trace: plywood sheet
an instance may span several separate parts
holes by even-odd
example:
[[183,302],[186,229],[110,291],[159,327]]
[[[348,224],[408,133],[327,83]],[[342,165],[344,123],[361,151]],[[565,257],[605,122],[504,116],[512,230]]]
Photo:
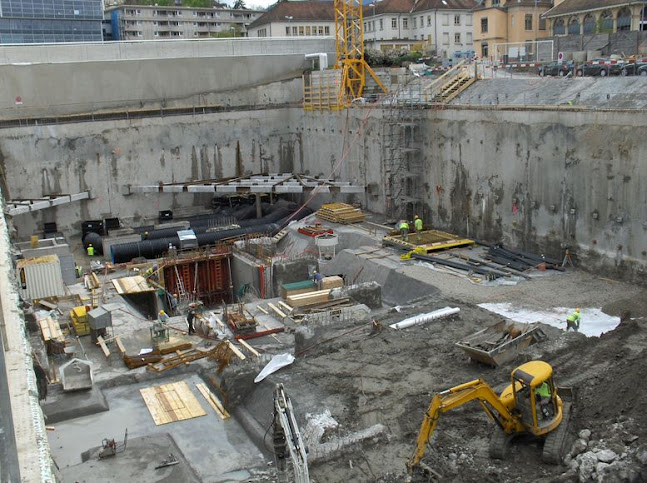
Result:
[[118,294],[130,294],[155,291],[155,288],[149,286],[144,277],[138,275],[138,276],[125,277],[118,279],[113,279],[112,282]]
[[156,425],[161,425],[176,421],[194,418],[207,415],[206,413],[191,391],[188,385],[184,380],[180,382],[140,389],[143,398]]

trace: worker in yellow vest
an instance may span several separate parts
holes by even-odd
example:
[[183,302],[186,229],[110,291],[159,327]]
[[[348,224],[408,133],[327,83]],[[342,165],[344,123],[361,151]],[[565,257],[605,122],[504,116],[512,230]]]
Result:
[[409,227],[409,223],[405,220],[401,220],[399,224],[399,228],[401,236],[404,241],[408,241]]
[[422,237],[421,238],[421,233],[423,230],[423,223],[421,219],[418,215],[414,215],[414,225],[417,236],[417,242],[421,241]]
[[91,245],[93,244],[89,244],[87,248],[87,254],[89,257],[93,257],[94,255],[94,247]]

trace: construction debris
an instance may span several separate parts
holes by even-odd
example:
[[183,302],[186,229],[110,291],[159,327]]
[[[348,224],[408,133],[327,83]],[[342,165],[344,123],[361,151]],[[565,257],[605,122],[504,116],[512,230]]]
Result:
[[331,222],[343,224],[351,224],[363,222],[365,218],[365,216],[360,209],[344,203],[331,203],[325,204],[315,213],[317,217]]

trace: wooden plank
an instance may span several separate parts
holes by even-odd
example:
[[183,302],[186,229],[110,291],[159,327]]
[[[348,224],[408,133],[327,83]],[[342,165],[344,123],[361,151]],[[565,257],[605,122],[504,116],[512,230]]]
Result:
[[257,357],[260,357],[260,355],[258,351],[257,351],[251,346],[248,343],[241,339],[239,339],[240,344],[242,345],[249,351],[254,355]]
[[282,301],[279,301],[279,305],[284,308],[290,313],[294,310],[294,308],[287,304]]
[[313,292],[309,294],[306,294],[288,297],[287,302],[293,307],[299,307],[321,303],[329,302],[329,295],[332,290],[320,290],[322,291]]
[[43,306],[44,307],[49,310],[55,310],[59,307],[57,305],[42,299],[38,301],[38,304]]
[[101,348],[105,356],[108,357],[110,356],[110,352],[102,336],[98,336],[97,341],[97,343]]
[[278,315],[282,318],[286,318],[286,314],[285,314],[273,304],[272,303],[268,303],[268,307],[271,309]]
[[240,360],[245,360],[246,358],[246,356],[236,347],[228,340],[227,339],[226,343],[228,346]]
[[204,383],[197,383],[196,386],[201,393],[210,405],[214,410],[223,420],[229,418],[230,414],[226,411],[224,407],[219,400],[209,389]]
[[217,316],[215,316],[215,320],[219,327],[223,330],[227,329],[226,328],[226,327],[222,320]]
[[116,336],[115,341],[115,342],[120,353],[123,355],[126,353],[125,348],[123,345],[123,343],[121,341],[120,336]]
[[269,312],[259,305],[258,304],[257,309],[266,315],[269,315]]

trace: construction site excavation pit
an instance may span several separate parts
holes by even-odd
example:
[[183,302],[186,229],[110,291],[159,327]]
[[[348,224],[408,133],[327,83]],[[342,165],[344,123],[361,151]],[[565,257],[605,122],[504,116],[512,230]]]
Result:
[[[398,90],[374,102],[358,102],[343,110],[311,110],[301,107],[303,52],[259,57],[266,69],[253,69],[256,51],[242,69],[231,69],[234,59],[113,60],[114,82],[99,99],[92,88],[78,92],[88,103],[119,109],[102,113],[72,112],[81,105],[66,93],[57,109],[31,106],[29,93],[11,94],[0,131],[0,181],[5,213],[0,230],[1,355],[8,389],[0,391],[0,434],[16,434],[17,461],[25,481],[96,482],[475,482],[647,482],[647,378],[646,204],[641,196],[647,175],[644,104],[641,79],[544,79],[521,75],[508,79],[474,79],[447,103],[412,98],[435,81],[397,68],[378,74]],[[114,92],[139,64],[141,82],[133,87],[165,98],[131,103]],[[198,63],[218,68],[171,90],[171,81],[158,84],[163,64],[179,73],[193,71]],[[18,79],[34,68],[27,61],[4,68]],[[0,436],[1,472],[12,442]],[[77,73],[99,69],[94,61],[74,62]],[[56,73],[68,64],[33,64]],[[206,80],[228,83],[215,92]],[[65,83],[52,83],[53,99]]]

